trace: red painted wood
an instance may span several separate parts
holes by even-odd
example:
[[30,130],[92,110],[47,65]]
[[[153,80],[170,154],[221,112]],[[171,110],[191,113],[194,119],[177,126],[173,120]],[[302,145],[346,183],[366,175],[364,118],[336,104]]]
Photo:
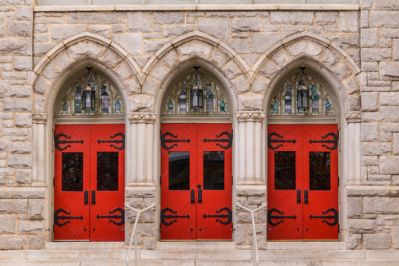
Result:
[[[84,205],[84,191],[90,188],[89,178],[83,178],[83,191],[62,191],[62,153],[79,152],[83,152],[83,173],[84,177],[90,176],[89,158],[90,156],[89,142],[90,138],[90,127],[86,125],[60,125],[55,127],[55,135],[62,133],[70,137],[71,140],[83,140],[84,144],[76,143],[68,144],[70,147],[62,151],[55,149],[55,169],[54,173],[55,177],[54,184],[54,211],[60,210],[62,209],[70,213],[59,213],[63,216],[83,216],[82,220],[77,219],[65,220],[59,220],[60,223],[66,223],[62,226],[54,225],[54,240],[89,240],[90,224],[90,220],[89,216],[90,210],[90,205]],[[62,148],[67,147],[67,144],[63,144]]]
[[[283,140],[295,139],[296,143],[272,143],[273,148],[280,144],[282,145],[274,150],[268,147],[268,210],[277,209],[284,214],[273,213],[273,215],[295,215],[297,219],[272,219],[273,223],[282,222],[274,226],[268,222],[268,240],[334,240],[338,239],[338,225],[330,226],[323,222],[323,219],[311,219],[309,215],[331,215],[331,212],[327,214],[322,214],[322,212],[332,208],[338,212],[338,148],[334,150],[330,150],[323,146],[323,143],[310,143],[309,140],[321,140],[323,136],[330,132],[338,134],[337,125],[268,125],[268,134],[274,132],[283,137]],[[330,172],[331,186],[329,190],[310,190],[309,179],[309,156],[310,152],[330,152],[331,156],[331,168]],[[275,188],[275,167],[274,162],[275,154],[280,151],[295,151],[296,155],[296,184],[295,189],[285,190],[280,190]],[[301,191],[301,200],[300,204],[297,203],[297,190]],[[306,190],[308,193],[308,204],[304,203],[304,194]],[[280,139],[274,135],[272,139]],[[334,219],[328,219],[329,223]]]
[[[190,142],[166,143],[169,146],[178,144],[170,149],[161,148],[161,211],[167,208],[169,208],[176,212],[176,215],[190,215],[189,219],[180,218],[170,225],[161,224],[161,239],[166,240],[227,239],[232,239],[232,222],[226,225],[219,223],[216,218],[204,218],[204,214],[216,214],[216,211],[225,207],[231,210],[232,178],[232,148],[224,149],[218,146],[214,142],[204,143],[204,138],[217,138],[216,135],[225,131],[232,132],[231,128],[231,124],[162,124],[162,134],[169,132],[175,135],[177,139],[190,139]],[[203,154],[207,151],[224,151],[225,160],[224,171],[224,176],[225,184],[223,190],[208,190],[204,189],[203,175]],[[169,154],[176,151],[183,151],[190,152],[190,183],[189,190],[169,190]],[[199,185],[202,190],[202,203],[198,202]],[[195,196],[194,204],[191,201],[191,191],[194,190]],[[174,219],[171,218],[166,220],[168,223]],[[221,221],[227,221],[223,217]],[[175,139],[169,136],[168,139]]]
[[[102,139],[110,139],[110,136],[120,132],[124,134],[124,124],[111,125],[109,124],[100,125],[57,125],[55,129],[55,134],[63,133],[71,137],[72,140],[84,140],[83,144],[77,143],[73,143],[66,149],[62,151],[55,149],[55,172],[54,195],[54,210],[65,209],[75,216],[83,215],[83,220],[73,219],[63,226],[54,225],[54,240],[75,240],[98,241],[124,241],[124,224],[120,225],[116,225],[108,221],[120,222],[120,219],[98,219],[96,215],[110,215],[109,212],[117,208],[124,210],[124,150],[118,150],[110,146],[110,143],[98,143],[97,140]],[[118,190],[114,191],[98,191],[97,186],[97,152],[118,152]],[[62,154],[68,152],[83,152],[83,187],[82,191],[62,191]],[[84,204],[84,193],[86,190],[88,194],[88,203]],[[95,194],[96,202],[93,201],[93,191]],[[66,147],[65,143],[62,147]],[[122,144],[114,144],[119,146]],[[114,213],[117,215],[121,213]]]
[[[297,203],[296,197],[297,189],[302,190],[301,178],[302,166],[301,156],[302,140],[302,136],[301,127],[298,125],[270,125],[268,129],[268,134],[272,133],[276,133],[282,136],[281,140],[295,140],[295,143],[272,143],[273,147],[278,147],[276,150],[268,149],[268,210],[275,209],[282,212],[282,214],[273,211],[273,216],[279,215],[292,216],[296,216],[296,219],[273,219],[272,222],[277,223],[283,221],[279,224],[274,226],[269,223],[268,222],[267,229],[268,240],[296,240],[302,238],[302,204]],[[279,190],[275,189],[275,167],[274,163],[275,159],[275,153],[282,151],[294,151],[296,159],[296,185],[295,189],[287,190]],[[273,139],[281,139],[277,136],[273,136]]]
[[[104,125],[91,125],[91,187],[90,191],[91,215],[91,241],[123,241],[125,233],[125,223],[118,225],[122,220],[120,219],[98,219],[97,216],[112,215],[118,215],[122,214],[118,210],[114,214],[109,213],[118,208],[124,210],[124,186],[125,188],[124,175],[125,149],[119,150],[111,146],[112,143],[98,143],[98,140],[110,140],[112,136],[118,133],[124,133],[125,125],[121,124],[108,124]],[[114,191],[99,191],[97,185],[97,156],[98,152],[118,152],[118,189]],[[96,194],[96,201],[93,205],[92,193],[94,190]],[[118,143],[113,143],[112,145],[119,147],[122,145]],[[122,139],[119,136],[114,139]]]

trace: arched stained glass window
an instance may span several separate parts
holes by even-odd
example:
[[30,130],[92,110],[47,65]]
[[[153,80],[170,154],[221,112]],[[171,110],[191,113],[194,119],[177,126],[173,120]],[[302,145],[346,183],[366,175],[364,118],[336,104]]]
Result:
[[336,115],[335,107],[326,87],[325,83],[310,73],[304,68],[300,68],[282,82],[277,90],[272,97],[270,104],[269,114],[272,116],[327,116]]
[[55,114],[60,117],[75,116],[102,116],[122,114],[124,113],[124,108],[120,93],[112,81],[100,72],[92,68],[88,68],[80,75],[76,76],[63,87],[59,96],[60,102],[56,107]]
[[199,67],[195,66],[192,70],[173,84],[168,93],[164,102],[164,107],[163,111],[164,115],[228,115],[228,105],[227,98],[219,83],[214,78]]

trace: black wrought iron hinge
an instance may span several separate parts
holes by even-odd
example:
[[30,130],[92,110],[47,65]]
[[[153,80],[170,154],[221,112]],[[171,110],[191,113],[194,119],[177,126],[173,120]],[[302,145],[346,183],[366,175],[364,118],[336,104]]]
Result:
[[[190,143],[190,139],[177,139],[178,136],[170,132],[166,132],[162,134],[162,131],[161,133],[161,145],[164,149],[169,150],[173,148],[178,146],[177,142],[178,143],[185,142],[187,143]],[[167,143],[175,143],[173,144],[168,146]],[[169,137],[171,138],[166,138]]]

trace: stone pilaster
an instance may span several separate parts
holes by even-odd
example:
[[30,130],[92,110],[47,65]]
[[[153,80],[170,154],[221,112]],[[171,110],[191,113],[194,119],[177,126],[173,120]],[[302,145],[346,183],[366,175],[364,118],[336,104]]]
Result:
[[154,124],[156,120],[157,116],[155,113],[137,112],[128,115],[129,124],[130,144],[126,146],[131,148],[129,151],[130,158],[128,166],[129,167],[127,180],[128,185],[130,184],[153,185],[155,181],[155,175],[154,177],[155,170],[158,166],[158,161],[155,150],[157,145],[154,145],[157,135],[154,129]]
[[47,145],[52,142],[47,141],[49,138],[47,134],[46,126],[48,118],[47,113],[34,113],[32,117],[33,125],[32,124],[33,136],[33,141],[32,145],[33,151],[33,164],[32,168],[33,172],[32,181],[32,185],[37,186],[45,186],[45,177],[46,175],[45,170],[47,169],[46,165]]
[[342,136],[346,136],[345,142],[348,144],[342,146],[347,148],[343,151],[346,157],[345,161],[344,170],[346,177],[346,184],[351,185],[357,185],[361,183],[361,168],[360,164],[361,152],[361,114],[360,110],[355,112],[348,112],[345,116],[347,124],[345,134],[341,134]]
[[238,124],[238,136],[237,140],[238,148],[238,177],[237,179],[239,184],[255,184],[264,183],[262,172],[262,130],[265,117],[265,113],[260,111],[241,111],[236,113],[236,116]]

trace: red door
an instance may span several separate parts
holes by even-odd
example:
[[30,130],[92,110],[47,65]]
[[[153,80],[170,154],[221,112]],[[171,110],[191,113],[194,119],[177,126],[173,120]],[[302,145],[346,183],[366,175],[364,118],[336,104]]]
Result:
[[338,134],[337,125],[269,125],[268,130],[268,231],[268,240],[337,240],[339,228],[338,221]]
[[55,131],[55,147],[54,214],[54,240],[114,241],[124,241],[124,132],[124,125],[117,125],[105,124],[103,125],[57,125]]
[[165,240],[194,240],[199,239],[230,240],[232,236],[232,217],[231,204],[232,182],[232,148],[232,133],[231,124],[163,124],[161,140],[162,149],[161,204],[161,238]]

